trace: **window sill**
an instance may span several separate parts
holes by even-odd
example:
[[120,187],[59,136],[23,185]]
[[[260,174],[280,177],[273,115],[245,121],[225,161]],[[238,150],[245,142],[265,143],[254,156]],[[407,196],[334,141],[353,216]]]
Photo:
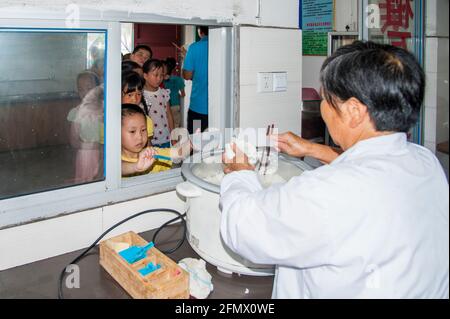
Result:
[[[102,189],[99,186],[105,182],[94,183],[90,185],[82,185],[78,187],[91,187],[92,191],[87,194],[84,192],[73,196],[69,198],[60,196],[61,190],[46,192],[45,196],[47,200],[41,200],[37,203],[34,196],[42,196],[43,194],[24,196],[11,199],[19,202],[19,204],[13,205],[9,208],[4,205],[0,211],[0,230],[58,217],[128,201],[169,192],[175,190],[177,184],[183,181],[181,174],[181,169],[177,168],[172,171],[164,172],[164,177],[157,173],[153,176],[141,176],[123,180],[120,188],[112,190]],[[63,190],[67,192],[67,188]]]

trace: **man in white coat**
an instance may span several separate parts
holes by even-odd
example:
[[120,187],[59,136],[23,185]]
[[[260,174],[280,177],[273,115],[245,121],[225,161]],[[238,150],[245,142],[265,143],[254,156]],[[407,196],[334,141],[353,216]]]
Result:
[[236,158],[231,159],[224,157],[226,175],[221,185],[221,203],[222,211],[221,234],[224,241],[233,251],[256,263],[277,265],[272,298],[449,298],[449,187],[441,165],[431,151],[407,141],[407,133],[417,120],[424,95],[424,73],[414,56],[402,49],[387,45],[358,42],[340,49],[325,61],[321,71],[322,96],[321,113],[333,139],[342,149],[342,154],[327,146],[311,143],[291,133],[274,136],[281,151],[294,156],[313,156],[328,164],[312,171],[308,171],[284,184],[263,189],[258,180],[254,167],[247,162],[246,156],[235,147]]

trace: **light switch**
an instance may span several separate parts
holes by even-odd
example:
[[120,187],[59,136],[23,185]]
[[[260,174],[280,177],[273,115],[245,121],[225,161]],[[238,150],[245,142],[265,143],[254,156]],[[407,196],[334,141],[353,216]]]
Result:
[[277,73],[273,73],[273,91],[276,92],[287,91],[287,72],[275,72]]
[[273,78],[272,73],[268,72],[259,72],[257,75],[257,91],[258,93],[265,92],[272,92],[273,90]]

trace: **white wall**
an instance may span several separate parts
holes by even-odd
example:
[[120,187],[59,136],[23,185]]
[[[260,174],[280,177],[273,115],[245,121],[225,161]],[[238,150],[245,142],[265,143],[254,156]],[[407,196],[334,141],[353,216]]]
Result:
[[[260,25],[269,26],[283,26],[293,28],[299,28],[299,1],[295,1],[285,0],[282,1],[278,0],[261,0],[261,4],[260,13],[261,17],[260,21]],[[245,1],[245,0],[241,2],[247,2],[251,3],[253,1]]]
[[358,32],[358,0],[335,0],[335,20],[334,31],[347,31],[346,26],[350,27],[348,31],[353,32]]
[[448,59],[449,55],[449,1],[430,0],[426,2],[426,29],[425,52],[425,70],[427,79],[427,83],[425,101],[425,130],[424,134],[425,146],[434,152],[436,149],[436,144],[449,140],[449,63]]
[[[290,130],[299,134],[301,125],[301,80],[302,76],[301,69],[301,30],[286,30],[267,28],[242,27],[240,37],[240,117],[239,127],[244,128],[264,128],[273,123],[282,132]],[[286,92],[271,92],[257,93],[257,76],[258,72],[287,72],[288,87]]]
[[302,83],[302,87],[308,88],[315,88],[319,93],[320,89],[320,70],[322,65],[326,58],[325,56],[303,56],[302,62],[303,64]]

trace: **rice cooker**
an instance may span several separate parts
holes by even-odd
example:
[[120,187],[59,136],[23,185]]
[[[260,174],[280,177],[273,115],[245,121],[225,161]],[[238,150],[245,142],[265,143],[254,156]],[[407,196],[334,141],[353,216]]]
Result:
[[[223,272],[255,276],[269,276],[274,274],[274,265],[267,265],[255,264],[232,252],[223,241],[220,234],[221,211],[219,207],[221,181],[224,176],[221,160],[223,151],[217,151],[207,155],[203,154],[198,161],[191,157],[184,161],[182,168],[182,174],[187,181],[177,185],[176,189],[178,194],[186,198],[187,239],[194,251],[205,260]],[[276,161],[276,171],[269,174],[257,174],[264,188],[272,184],[286,182],[292,177],[301,175],[304,171],[312,169],[310,165],[298,159],[281,154],[273,154],[270,162]]]

